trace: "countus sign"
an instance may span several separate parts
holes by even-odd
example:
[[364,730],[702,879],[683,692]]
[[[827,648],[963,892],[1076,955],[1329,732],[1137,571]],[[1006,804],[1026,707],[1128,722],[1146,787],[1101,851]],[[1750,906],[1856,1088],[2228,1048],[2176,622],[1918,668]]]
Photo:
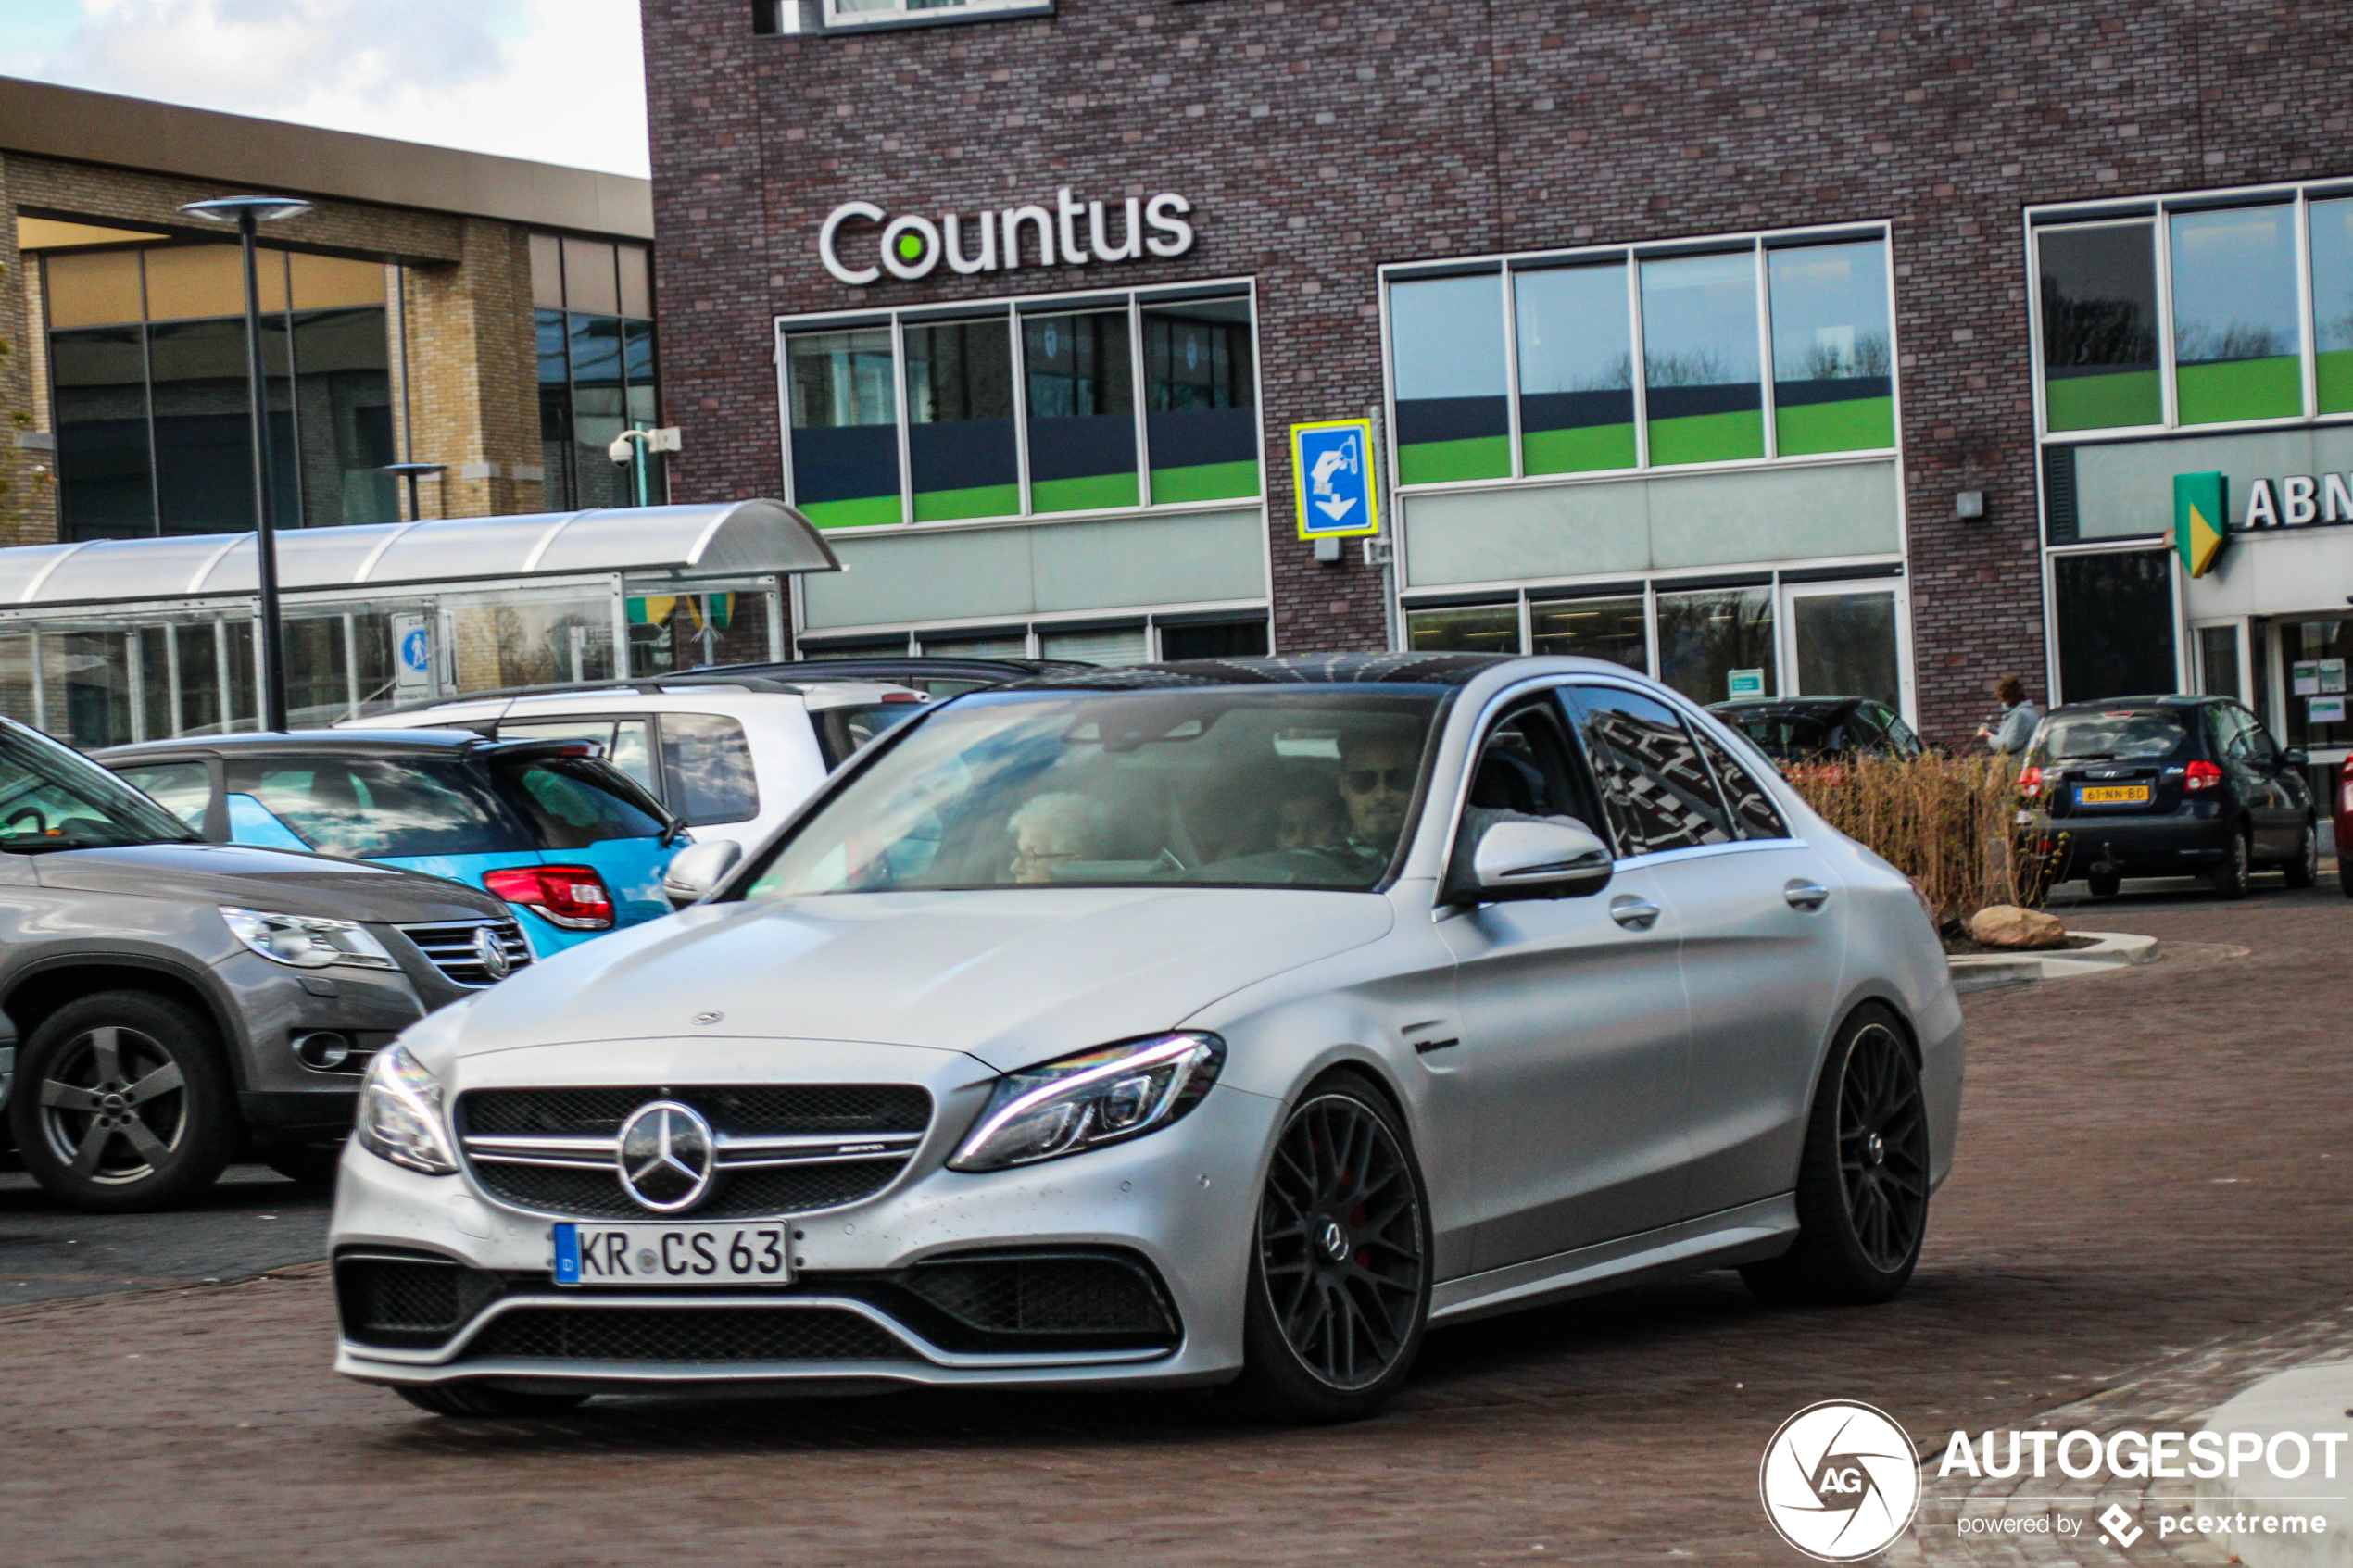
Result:
[[[915,213],[891,217],[872,202],[849,201],[832,210],[819,228],[817,246],[820,258],[831,276],[854,287],[875,283],[883,274],[912,282],[930,275],[944,261],[951,272],[963,275],[1013,270],[1024,264],[1025,245],[1035,267],[1050,267],[1182,256],[1194,245],[1190,202],[1173,192],[1115,203],[1076,200],[1070,187],[1060,188],[1053,207],[1026,205],[970,215],[945,212],[937,222]],[[854,265],[872,254],[875,265]]]

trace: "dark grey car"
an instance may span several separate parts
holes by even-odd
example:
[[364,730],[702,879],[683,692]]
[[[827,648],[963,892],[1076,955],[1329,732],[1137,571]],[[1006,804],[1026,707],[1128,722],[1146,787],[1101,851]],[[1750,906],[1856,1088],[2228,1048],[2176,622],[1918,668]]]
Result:
[[53,1197],[84,1210],[167,1208],[205,1188],[232,1160],[250,1153],[296,1179],[328,1180],[370,1056],[423,1013],[491,985],[532,956],[509,909],[487,893],[415,872],[300,853],[206,843],[170,813],[84,758],[31,729],[0,719],[0,1003],[18,1037],[0,1041],[0,1099],[16,1157]]

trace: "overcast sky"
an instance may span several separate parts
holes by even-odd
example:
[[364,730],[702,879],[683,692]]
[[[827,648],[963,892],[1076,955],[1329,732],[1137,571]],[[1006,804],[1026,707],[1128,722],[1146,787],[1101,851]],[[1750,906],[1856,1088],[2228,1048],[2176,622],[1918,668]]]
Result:
[[639,175],[648,172],[642,67],[636,0],[0,0],[0,73],[296,122]]

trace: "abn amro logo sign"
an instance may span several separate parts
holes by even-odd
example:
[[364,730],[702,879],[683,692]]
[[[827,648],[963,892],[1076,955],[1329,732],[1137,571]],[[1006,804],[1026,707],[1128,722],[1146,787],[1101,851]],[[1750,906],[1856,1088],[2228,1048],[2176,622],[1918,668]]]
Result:
[[1912,1442],[1896,1423],[1874,1407],[1845,1401],[1823,1401],[1800,1411],[1784,1423],[1768,1443],[1760,1469],[1760,1494],[1769,1521],[1786,1542],[1805,1555],[1831,1562],[1858,1561],[1882,1549],[1908,1530],[1919,1499],[1919,1468]]

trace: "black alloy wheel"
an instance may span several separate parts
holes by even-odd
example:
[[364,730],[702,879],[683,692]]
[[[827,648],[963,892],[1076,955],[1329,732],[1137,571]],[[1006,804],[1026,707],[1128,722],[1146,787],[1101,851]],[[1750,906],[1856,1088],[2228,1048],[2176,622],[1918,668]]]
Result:
[[2318,885],[2320,859],[2318,829],[2316,822],[2308,820],[2301,830],[2296,855],[2284,866],[2286,887],[2292,889],[2309,889]]
[[2208,873],[2211,884],[2218,897],[2226,900],[2243,899],[2247,894],[2252,857],[2248,833],[2243,830],[2230,833],[2224,859]]
[[1870,1003],[1850,1017],[1834,1044],[1810,1114],[1795,1197],[1799,1225],[1798,1239],[1785,1255],[1742,1268],[1743,1279],[1765,1300],[1793,1304],[1869,1303],[1887,1300],[1902,1290],[1917,1265],[1924,1239],[1931,1196],[1931,1151],[1925,1093],[1912,1047],[1892,1011]]
[[43,1022],[24,1050],[9,1118],[17,1147],[28,1171],[52,1197],[80,1210],[120,1212],[170,1207],[210,1185],[230,1160],[237,1142],[234,1103],[207,1022],[175,1001],[144,992],[108,992],[70,1002]]
[[1278,1138],[1259,1207],[1245,1334],[1246,1368],[1230,1395],[1252,1415],[1288,1422],[1339,1422],[1371,1413],[1406,1375],[1424,1333],[1429,1292],[1429,1241],[1425,1190],[1403,1126],[1384,1096],[1353,1073],[1329,1078],[1297,1105]]
[[1841,1089],[1838,1126],[1840,1166],[1847,1210],[1859,1247],[1873,1267],[1883,1273],[1895,1272],[1916,1255],[1925,1228],[1930,1189],[1926,1108],[1919,1078],[1905,1042],[1885,1023],[1874,1021],[1858,1033],[1848,1053]]

